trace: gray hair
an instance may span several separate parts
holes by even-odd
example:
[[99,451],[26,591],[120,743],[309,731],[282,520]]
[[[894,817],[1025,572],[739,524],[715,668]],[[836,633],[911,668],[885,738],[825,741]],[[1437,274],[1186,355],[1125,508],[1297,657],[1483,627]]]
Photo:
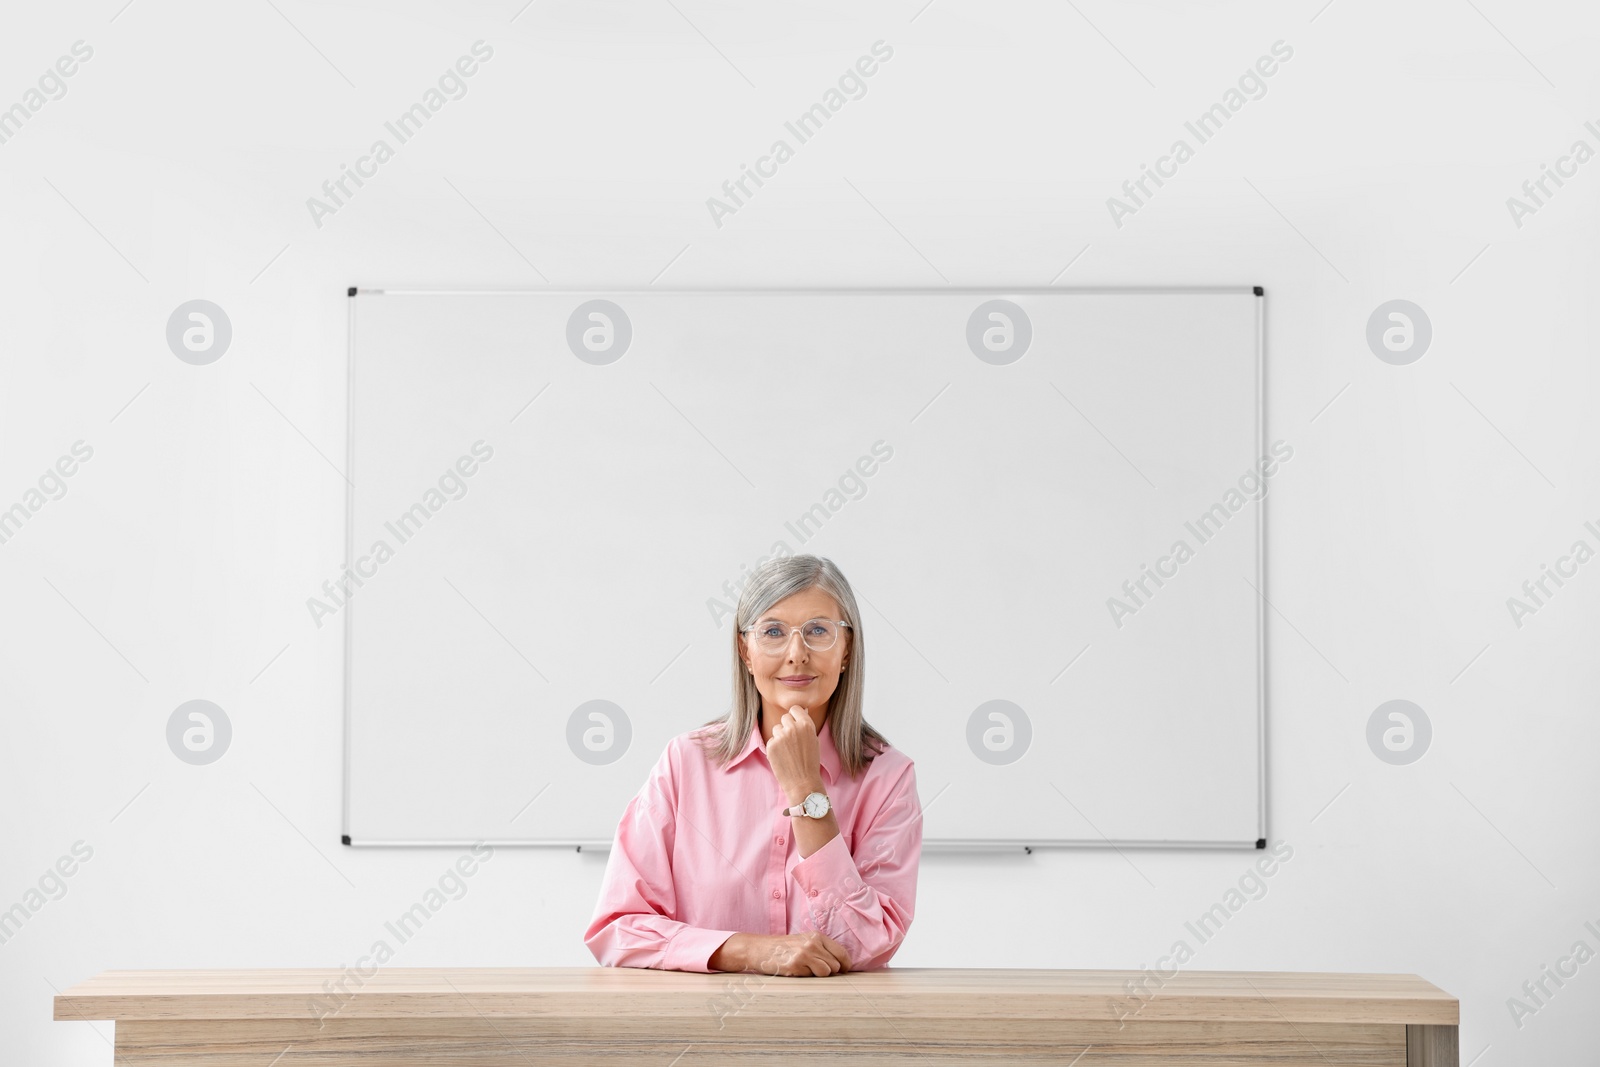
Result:
[[806,554],[777,557],[760,565],[743,588],[733,622],[733,704],[724,716],[708,721],[696,736],[718,766],[726,765],[744,749],[762,708],[762,698],[752,675],[746,670],[739,652],[744,630],[754,625],[775,603],[815,587],[830,595],[840,606],[842,619],[849,624],[850,653],[834,693],[830,697],[827,723],[845,775],[856,777],[890,742],[863,719],[863,695],[865,671],[865,639],[860,614],[849,583],[831,559]]

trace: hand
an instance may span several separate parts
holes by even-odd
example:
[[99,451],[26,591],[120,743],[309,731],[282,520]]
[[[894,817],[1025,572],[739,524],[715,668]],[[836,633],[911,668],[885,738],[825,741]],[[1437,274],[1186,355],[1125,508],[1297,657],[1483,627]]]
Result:
[[774,724],[772,735],[766,746],[767,755],[779,784],[785,792],[791,804],[798,803],[813,790],[822,791],[820,764],[820,746],[815,725],[807,709],[801,705],[795,705]]
[[711,957],[708,965],[714,970],[754,971],[774,976],[827,976],[850,970],[851,962],[848,952],[841,944],[818,931],[806,931],[801,933],[782,935],[733,934]]

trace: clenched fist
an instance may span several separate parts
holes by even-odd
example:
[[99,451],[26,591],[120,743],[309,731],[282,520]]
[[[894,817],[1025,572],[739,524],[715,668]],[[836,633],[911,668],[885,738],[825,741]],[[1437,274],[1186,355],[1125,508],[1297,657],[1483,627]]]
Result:
[[785,792],[791,804],[798,803],[813,789],[821,791],[820,746],[816,727],[807,709],[801,705],[796,705],[775,722],[771,736],[766,745],[767,756],[779,785]]

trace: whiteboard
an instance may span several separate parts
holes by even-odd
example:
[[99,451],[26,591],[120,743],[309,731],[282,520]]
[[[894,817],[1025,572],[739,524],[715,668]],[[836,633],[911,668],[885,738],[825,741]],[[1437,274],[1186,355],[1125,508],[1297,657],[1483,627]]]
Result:
[[1178,289],[738,289],[610,291],[351,291],[346,568],[318,611],[318,625],[344,627],[345,671],[344,836],[349,845],[529,844],[603,848],[670,738],[724,713],[731,702],[733,611],[741,578],[772,554],[814,553],[836,561],[860,602],[866,718],[915,761],[927,848],[1098,846],[1256,847],[1265,838],[1263,472],[1271,474],[1262,409],[1263,305],[1259,288]]

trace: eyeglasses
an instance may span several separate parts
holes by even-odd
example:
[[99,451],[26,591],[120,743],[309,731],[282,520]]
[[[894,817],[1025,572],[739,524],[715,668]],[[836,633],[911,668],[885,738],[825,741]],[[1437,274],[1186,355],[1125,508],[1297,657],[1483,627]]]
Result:
[[822,652],[830,650],[836,644],[841,629],[849,627],[849,623],[842,620],[812,619],[797,627],[789,627],[776,620],[766,619],[740,632],[746,635],[752,635],[756,645],[763,653],[771,654],[785,652],[789,646],[793,633],[799,632],[805,645],[813,651]]

